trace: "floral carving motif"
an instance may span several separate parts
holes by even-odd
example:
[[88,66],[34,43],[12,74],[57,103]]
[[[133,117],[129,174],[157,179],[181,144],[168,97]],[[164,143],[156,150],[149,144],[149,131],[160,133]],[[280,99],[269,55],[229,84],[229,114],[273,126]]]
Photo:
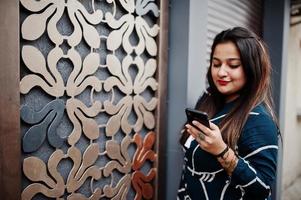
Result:
[[[117,105],[115,105],[110,101],[105,101],[104,106],[107,112],[111,115],[113,115],[107,123],[106,132],[107,136],[112,136],[118,131],[119,127],[126,133],[130,133],[133,127],[135,132],[141,130],[143,124],[150,129],[154,128],[155,124],[154,116],[152,112],[156,107],[157,103],[157,98],[153,97],[148,103],[140,94],[149,86],[153,91],[157,91],[157,83],[153,76],[156,71],[156,61],[153,59],[149,59],[145,65],[143,61],[139,56],[134,59],[130,56],[126,56],[123,61],[121,66],[120,61],[114,56],[108,54],[107,59],[108,70],[114,75],[105,80],[104,85],[104,90],[109,91],[116,87],[125,94],[127,95],[119,101]],[[133,81],[129,73],[129,68],[131,64],[135,64],[138,69],[138,73]],[[132,125],[128,122],[128,117],[133,110],[137,116],[136,124]]]
[[157,157],[156,153],[152,150],[155,143],[155,138],[156,136],[154,132],[149,132],[145,137],[144,141],[142,141],[142,139],[140,135],[135,133],[134,137],[134,141],[138,147],[135,153],[132,167],[135,171],[132,176],[132,182],[133,186],[136,191],[136,193],[135,200],[138,200],[142,198],[142,196],[146,199],[151,199],[153,196],[153,188],[151,184],[156,175],[156,170],[155,168],[151,168],[148,174],[144,175],[142,172],[138,171],[143,166],[146,161],[147,160],[154,161]]
[[72,131],[68,138],[68,142],[71,146],[77,143],[81,136],[82,131],[88,139],[93,140],[97,139],[99,136],[99,130],[98,125],[94,119],[89,117],[94,117],[98,114],[101,109],[101,102],[97,101],[90,107],[89,108],[84,104],[80,101],[76,99],[68,99],[67,102],[66,107],[69,118],[74,126]]
[[61,100],[57,99],[47,104],[40,112],[35,112],[27,106],[22,106],[20,113],[22,120],[29,124],[36,124],[29,129],[25,134],[23,138],[23,151],[29,153],[27,152],[32,152],[37,150],[41,146],[44,141],[46,136],[47,131],[48,141],[53,147],[58,148],[63,144],[64,139],[59,137],[56,133],[56,129],[60,122],[62,118],[65,107],[64,102]]
[[100,91],[102,88],[102,84],[100,80],[96,77],[91,75],[98,69],[99,63],[99,56],[95,53],[91,53],[86,56],[82,65],[82,61],[79,53],[73,49],[69,50],[67,56],[63,55],[63,51],[57,47],[51,50],[48,55],[48,65],[49,71],[47,70],[46,63],[44,57],[40,51],[36,48],[32,46],[27,45],[22,48],[22,56],[23,60],[26,65],[32,72],[37,74],[31,74],[26,76],[21,80],[20,85],[20,89],[21,93],[25,94],[29,92],[33,87],[38,86],[42,88],[46,92],[51,95],[56,97],[60,97],[64,95],[65,89],[64,83],[61,75],[58,71],[56,66],[59,59],[63,58],[68,58],[72,61],[74,68],[68,79],[66,87],[66,91],[69,96],[73,97],[83,92],[86,87],[91,86],[97,91]]
[[[96,166],[94,164],[98,158],[99,150],[98,144],[93,143],[86,150],[82,157],[80,150],[75,147],[70,147],[65,155],[62,150],[56,150],[50,157],[48,161],[47,166],[42,160],[37,157],[29,157],[24,159],[23,166],[23,171],[27,178],[36,183],[34,183],[28,186],[23,190],[22,195],[22,199],[30,199],[38,193],[41,193],[48,197],[57,198],[61,197],[64,193],[66,188],[67,192],[72,194],[68,195],[71,199],[75,194],[76,190],[90,177],[97,180],[101,178],[101,170]],[[65,184],[64,179],[58,170],[58,164],[64,159],[71,159],[73,163],[73,167],[70,172],[66,183]],[[45,184],[39,183],[41,182]]]
[[[20,0],[21,4],[27,9],[35,13],[27,17],[23,23],[21,29],[22,35],[24,39],[29,40],[35,40],[39,38],[45,31],[46,27],[50,40],[57,45],[63,44],[62,43],[65,38],[71,47],[73,47],[79,44],[83,36],[88,45],[93,48],[99,48],[100,44],[99,36],[97,30],[91,24],[95,25],[100,23],[104,14],[101,10],[97,10],[91,14],[89,14],[83,5],[77,0],[69,0],[65,1],[61,0],[47,0],[42,1],[30,0]],[[58,31],[56,26],[64,12],[66,8],[67,12],[74,28],[73,33],[69,36],[64,36]],[[49,21],[47,24],[47,19]]]
[[[112,51],[114,51],[122,45],[127,54],[131,54],[134,49],[137,55],[141,55],[146,48],[148,53],[152,56],[157,56],[157,46],[154,37],[158,35],[159,29],[158,25],[155,24],[152,28],[147,23],[142,17],[138,16],[135,18],[133,15],[129,14],[122,16],[119,20],[115,20],[113,15],[109,13],[106,14],[106,19],[109,23],[108,24],[112,27],[117,30],[112,31],[109,35],[107,41],[107,48]],[[134,30],[134,27],[139,39],[139,43],[135,46],[131,45],[130,40],[130,36]]]

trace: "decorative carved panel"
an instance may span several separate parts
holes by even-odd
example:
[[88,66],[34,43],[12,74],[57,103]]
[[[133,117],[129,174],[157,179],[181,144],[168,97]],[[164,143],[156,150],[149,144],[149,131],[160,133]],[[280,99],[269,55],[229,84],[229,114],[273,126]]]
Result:
[[[116,199],[156,199],[158,168],[158,145],[160,128],[158,123],[163,108],[158,109],[162,98],[161,82],[164,70],[159,70],[160,54],[162,44],[160,15],[165,14],[159,1],[148,0],[20,0],[21,60],[21,75],[20,82],[21,104],[20,114],[21,118],[22,160],[23,175],[22,180],[22,199]],[[167,67],[161,64],[160,67]]]

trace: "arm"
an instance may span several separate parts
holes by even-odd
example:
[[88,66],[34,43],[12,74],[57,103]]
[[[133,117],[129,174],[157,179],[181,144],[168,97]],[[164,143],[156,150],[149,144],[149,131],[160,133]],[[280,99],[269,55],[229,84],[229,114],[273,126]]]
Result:
[[232,174],[231,183],[235,185],[235,187],[239,188],[244,192],[247,197],[259,196],[263,198],[268,197],[271,191],[271,186],[276,176],[277,162],[277,154],[278,150],[277,139],[277,129],[272,127],[266,126],[258,126],[260,127],[255,127],[244,132],[241,141],[239,145],[242,152],[239,155],[237,164]]

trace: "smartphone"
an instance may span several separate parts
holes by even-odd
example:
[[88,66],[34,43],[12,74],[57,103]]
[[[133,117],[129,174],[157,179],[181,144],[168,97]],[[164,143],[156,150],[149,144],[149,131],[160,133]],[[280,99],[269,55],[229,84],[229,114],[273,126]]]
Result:
[[209,128],[210,127],[209,122],[208,114],[204,112],[189,108],[186,108],[185,111],[187,118],[188,122],[192,125],[193,125],[192,122],[194,120],[198,121],[202,124]]

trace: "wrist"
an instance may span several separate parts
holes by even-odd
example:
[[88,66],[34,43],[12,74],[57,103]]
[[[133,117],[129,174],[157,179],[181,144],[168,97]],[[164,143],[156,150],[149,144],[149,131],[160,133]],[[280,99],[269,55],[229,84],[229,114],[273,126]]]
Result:
[[224,158],[226,154],[229,150],[229,146],[227,144],[224,149],[219,153],[216,155],[215,156],[216,158],[220,158],[224,159]]
[[218,157],[217,159],[222,166],[230,177],[232,175],[232,173],[236,167],[238,162],[238,159],[235,153],[232,149],[228,148],[230,149],[225,153],[224,157]]

